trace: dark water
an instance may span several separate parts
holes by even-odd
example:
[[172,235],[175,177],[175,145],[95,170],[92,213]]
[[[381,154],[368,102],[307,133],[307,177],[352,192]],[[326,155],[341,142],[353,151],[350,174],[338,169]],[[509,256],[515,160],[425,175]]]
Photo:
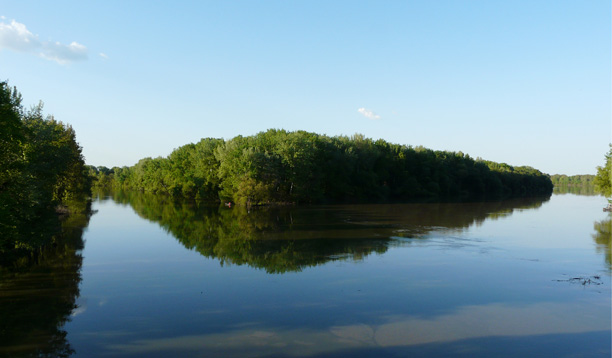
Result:
[[150,196],[120,194],[94,202],[95,213],[81,238],[84,248],[72,239],[57,246],[55,256],[51,254],[28,271],[4,273],[0,280],[0,356],[154,357],[456,357],[610,357],[611,343],[610,235],[612,216],[601,211],[607,201],[600,196],[555,195],[550,198],[481,203],[324,206],[246,210],[239,208],[200,208]]

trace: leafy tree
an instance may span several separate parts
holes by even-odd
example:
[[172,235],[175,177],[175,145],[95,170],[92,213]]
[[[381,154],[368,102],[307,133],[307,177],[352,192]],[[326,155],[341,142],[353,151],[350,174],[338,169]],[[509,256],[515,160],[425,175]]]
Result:
[[0,82],[0,254],[10,256],[14,250],[24,249],[33,250],[48,242],[48,236],[37,228],[52,226],[58,227],[59,223],[55,210],[61,207],[65,213],[68,203],[87,198],[90,194],[90,177],[73,129],[49,116],[42,116],[42,103],[25,112],[21,106],[21,96],[15,88],[10,88],[6,82]]
[[247,205],[276,203],[365,202],[385,202],[389,201],[459,199],[489,197],[551,195],[552,187],[550,177],[531,167],[514,167],[507,164],[476,160],[460,152],[435,151],[421,147],[415,148],[388,143],[383,140],[374,141],[361,135],[331,137],[303,131],[289,132],[284,130],[272,129],[249,137],[238,136],[228,140],[206,138],[196,144],[189,144],[176,149],[166,158],[145,158],[132,167],[114,171],[115,187],[131,188],[147,192],[162,193],[194,199],[232,201]]
[[10,88],[7,82],[0,82],[0,163],[3,169],[0,173],[0,190],[5,188],[17,178],[23,166],[22,150],[21,146],[25,138],[25,132],[21,118],[22,107],[21,106],[21,95],[17,92],[16,88]]
[[51,198],[40,198],[41,201],[56,203],[62,203],[71,198],[78,196],[84,197],[89,195],[90,184],[81,148],[76,141],[76,135],[72,127],[56,120],[53,116],[42,117],[42,102],[25,113],[23,122],[28,134],[23,149],[25,159],[28,164],[28,172],[32,179],[36,181],[39,188],[38,193],[43,196],[50,194]]
[[595,187],[600,193],[607,197],[612,197],[612,144],[610,144],[610,148],[609,152],[605,155],[606,161],[604,166],[597,167],[597,174],[594,180]]

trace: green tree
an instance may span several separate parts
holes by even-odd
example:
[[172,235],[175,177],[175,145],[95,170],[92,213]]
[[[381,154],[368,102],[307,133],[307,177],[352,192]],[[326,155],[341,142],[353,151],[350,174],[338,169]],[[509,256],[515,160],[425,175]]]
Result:
[[250,205],[277,203],[366,202],[404,201],[417,199],[436,200],[548,195],[552,192],[552,184],[549,176],[529,167],[515,167],[505,164],[476,160],[460,152],[435,151],[421,147],[414,148],[388,143],[382,139],[374,141],[361,135],[331,137],[303,131],[289,132],[276,128],[247,137],[239,136],[229,140],[205,138],[197,144],[189,144],[176,149],[166,158],[145,158],[132,167],[115,171],[116,187],[131,188],[153,193],[164,192],[172,195],[201,200],[218,199]]
[[594,183],[597,191],[603,195],[608,198],[612,196],[612,144],[610,144],[610,150],[605,156],[606,161],[604,166],[597,167],[597,174],[594,180]]
[[26,184],[23,173],[25,164],[22,147],[25,137],[25,129],[21,120],[22,109],[21,104],[21,96],[15,88],[10,88],[7,82],[0,82],[0,234],[5,234],[15,228],[20,218],[26,215],[22,202]]
[[9,87],[6,82],[1,82],[0,88],[0,255],[11,255],[12,251],[22,248],[33,248],[44,244],[48,236],[37,228],[44,226],[58,226],[58,219],[54,212],[61,206],[64,212],[67,204],[73,200],[84,199],[90,195],[90,178],[81,153],[74,130],[69,126],[57,121],[51,116],[42,116],[42,103],[25,112],[21,106],[21,96],[16,89]]

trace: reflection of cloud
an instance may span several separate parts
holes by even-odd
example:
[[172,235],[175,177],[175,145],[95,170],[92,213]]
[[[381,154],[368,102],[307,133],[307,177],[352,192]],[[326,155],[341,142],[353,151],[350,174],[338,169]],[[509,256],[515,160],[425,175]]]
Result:
[[447,342],[472,338],[496,336],[523,336],[549,334],[576,333],[604,330],[610,329],[610,317],[601,315],[602,307],[589,305],[577,310],[575,305],[556,303],[539,303],[531,305],[515,307],[502,304],[495,304],[480,306],[467,306],[454,313],[429,319],[413,318],[406,318],[382,325],[376,332],[376,342],[381,346],[403,346],[428,343]]
[[81,297],[77,299],[76,304],[75,302],[76,306],[72,311],[70,316],[74,317],[83,313],[87,310],[87,299]]
[[80,306],[72,310],[71,316],[74,317],[85,312],[87,308],[88,307],[82,306]]
[[503,304],[494,304],[479,306],[466,306],[453,313],[427,319],[407,316],[389,318],[387,322],[376,326],[361,324],[331,327],[320,331],[306,329],[284,330],[275,330],[259,327],[239,329],[226,333],[143,340],[136,340],[126,344],[111,346],[113,350],[125,353],[144,355],[149,352],[170,351],[198,351],[210,353],[218,353],[224,356],[256,356],[270,354],[281,354],[285,356],[311,355],[350,349],[381,347],[403,347],[431,343],[453,342],[473,338],[480,338],[500,336],[528,336],[550,334],[571,334],[610,330],[610,316],[600,314],[607,309],[588,301],[583,305],[556,303],[542,303],[520,306],[511,306]]
[[307,355],[350,348],[357,348],[361,346],[358,342],[353,343],[343,340],[328,332],[320,332],[305,330],[282,331],[260,330],[253,330],[234,331],[226,334],[194,335],[153,340],[140,340],[127,344],[111,346],[111,349],[125,354],[144,355],[151,352],[170,351],[174,353],[192,351],[202,351],[215,356],[231,357],[236,356],[245,357],[253,357],[265,355],[272,355],[281,351],[283,356],[298,355]]
[[370,345],[374,343],[375,333],[374,329],[370,326],[363,324],[354,325],[341,327],[332,327],[329,332],[336,336],[340,341],[344,341],[348,343],[364,343]]
[[0,48],[8,49],[19,52],[34,53],[43,58],[54,61],[61,64],[69,63],[69,62],[86,60],[88,56],[88,49],[83,45],[76,42],[65,45],[58,42],[40,41],[38,37],[28,30],[25,25],[14,20],[9,23],[4,22],[5,18],[3,16],[0,23]]
[[87,311],[87,306],[83,305],[84,306],[78,306],[74,309],[71,311],[73,312],[69,314],[73,317],[75,317],[86,311]]

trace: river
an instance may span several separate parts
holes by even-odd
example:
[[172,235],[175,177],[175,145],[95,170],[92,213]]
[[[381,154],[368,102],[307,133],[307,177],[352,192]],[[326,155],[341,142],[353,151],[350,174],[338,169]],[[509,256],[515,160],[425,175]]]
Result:
[[0,356],[149,357],[408,357],[611,357],[611,276],[610,231],[612,216],[602,211],[606,201],[604,197],[554,194],[550,197],[474,203],[355,205],[339,205],[246,209],[238,207],[205,207],[152,196],[121,193],[97,198],[92,206],[95,211],[81,237],[81,245],[61,244],[65,249],[26,272],[0,277]]

